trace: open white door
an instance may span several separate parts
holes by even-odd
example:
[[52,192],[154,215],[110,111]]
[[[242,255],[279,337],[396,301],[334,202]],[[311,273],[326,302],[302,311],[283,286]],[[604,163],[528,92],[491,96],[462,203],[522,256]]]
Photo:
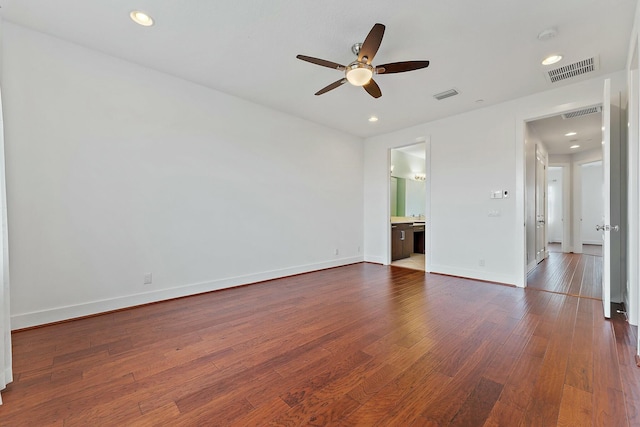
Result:
[[536,263],[539,263],[547,257],[547,246],[546,227],[547,219],[546,198],[547,188],[546,169],[547,159],[540,150],[536,148],[536,170],[535,177],[536,181],[535,202],[536,226]]
[[602,139],[603,161],[603,182],[604,224],[596,227],[603,232],[603,263],[602,286],[602,300],[605,318],[610,318],[611,296],[610,287],[611,289],[611,238],[610,234],[612,228],[610,224],[611,217],[610,212],[610,164],[611,122],[611,101],[610,80],[606,79],[604,83],[604,90],[602,116]]

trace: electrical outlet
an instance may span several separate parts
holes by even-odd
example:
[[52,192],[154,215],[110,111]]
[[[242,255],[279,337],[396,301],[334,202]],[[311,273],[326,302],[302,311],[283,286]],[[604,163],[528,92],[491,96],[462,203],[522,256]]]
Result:
[[358,253],[362,252],[361,251],[361,247],[359,245],[358,247]]
[[339,249],[336,248],[335,251],[335,255],[339,255]]
[[479,265],[480,267],[484,267],[485,265],[485,261],[484,259],[480,259],[479,261]]
[[145,285],[153,283],[152,282],[152,273],[150,272],[144,274],[144,280],[143,282]]

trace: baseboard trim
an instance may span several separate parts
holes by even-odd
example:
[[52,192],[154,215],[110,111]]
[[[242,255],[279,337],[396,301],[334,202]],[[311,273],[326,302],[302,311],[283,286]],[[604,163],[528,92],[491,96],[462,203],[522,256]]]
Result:
[[377,264],[386,265],[386,260],[384,257],[374,256],[365,255],[364,257],[364,261],[367,262]]
[[187,285],[101,300],[31,312],[11,315],[11,327],[13,331],[65,321],[124,309],[142,305],[164,301],[214,291],[252,284],[290,276],[363,262],[363,257],[351,257],[275,270]]
[[582,244],[585,245],[595,245],[602,246],[602,240],[597,240],[595,241],[583,241]]
[[430,273],[435,273],[469,279],[502,284],[507,285],[517,286],[516,281],[514,277],[495,273],[471,269],[464,269],[443,265],[436,265],[432,264]]

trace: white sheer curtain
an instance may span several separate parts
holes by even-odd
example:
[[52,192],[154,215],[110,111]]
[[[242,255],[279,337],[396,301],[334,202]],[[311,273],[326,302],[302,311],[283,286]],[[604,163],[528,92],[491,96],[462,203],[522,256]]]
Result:
[[[9,302],[10,304],[9,283],[8,245],[7,222],[6,191],[4,146],[4,128],[2,116],[2,112],[1,93],[0,94],[0,199],[1,203],[0,222],[0,299],[0,392],[13,380],[12,373],[11,336]],[[2,404],[1,395],[0,396],[0,405]]]

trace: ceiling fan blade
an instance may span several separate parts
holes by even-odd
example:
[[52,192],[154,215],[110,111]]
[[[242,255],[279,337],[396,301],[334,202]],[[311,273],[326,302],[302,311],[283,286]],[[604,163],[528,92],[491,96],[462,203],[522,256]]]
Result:
[[385,28],[384,24],[376,23],[372,28],[367,36],[360,49],[358,56],[358,61],[363,62],[366,56],[366,63],[370,65],[379,48],[384,34]]
[[334,62],[321,59],[307,56],[303,55],[297,55],[296,58],[308,62],[318,65],[342,71],[345,70],[345,66],[339,64]]
[[317,95],[315,96],[321,95],[338,87],[345,83],[348,80],[345,78],[343,78],[323,88],[314,94]]
[[373,97],[378,98],[382,96],[381,90],[377,84],[372,78],[367,84],[362,87]]
[[425,68],[429,66],[429,61],[406,61],[402,62],[398,62],[381,65],[376,67],[376,74],[385,74],[405,72],[420,69]]

